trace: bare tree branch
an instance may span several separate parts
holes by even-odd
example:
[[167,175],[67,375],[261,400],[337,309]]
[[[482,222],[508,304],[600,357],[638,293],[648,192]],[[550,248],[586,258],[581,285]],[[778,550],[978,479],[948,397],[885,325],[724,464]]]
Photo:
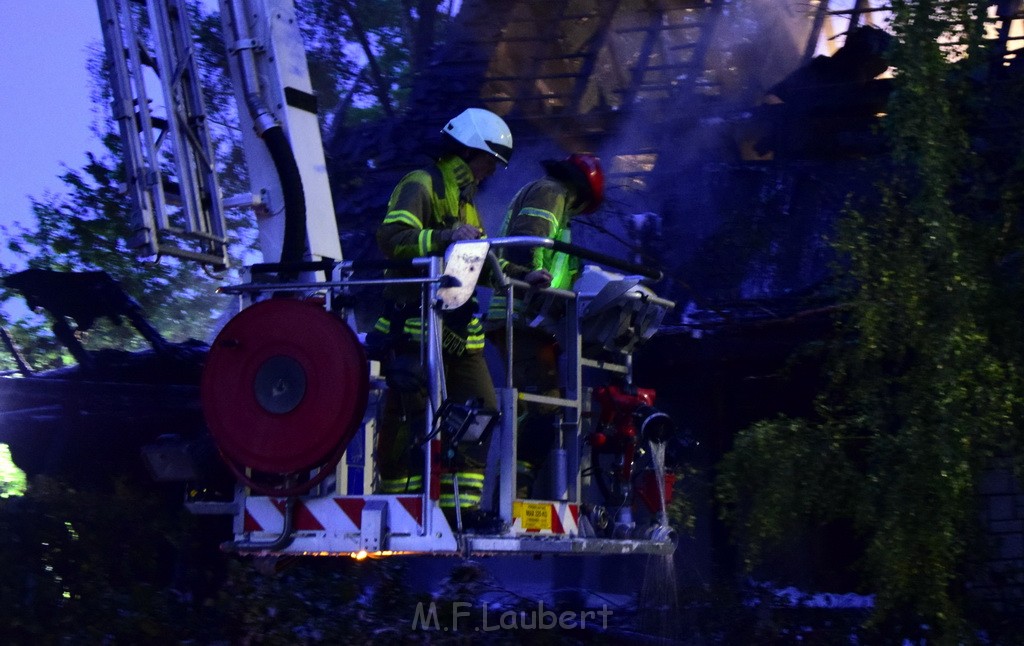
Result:
[[361,23],[352,4],[349,0],[338,0],[341,6],[350,19],[353,30],[357,37],[360,45],[367,58],[371,75],[374,81],[375,93],[382,108],[388,117],[394,116],[388,89],[391,83],[385,76],[370,45],[366,32]]

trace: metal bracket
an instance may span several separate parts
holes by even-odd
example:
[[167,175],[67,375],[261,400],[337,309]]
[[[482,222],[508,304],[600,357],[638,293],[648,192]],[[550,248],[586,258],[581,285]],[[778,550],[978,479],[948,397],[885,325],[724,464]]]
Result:
[[368,552],[377,552],[385,549],[387,530],[387,500],[370,500],[366,501],[361,513],[361,526],[360,547]]

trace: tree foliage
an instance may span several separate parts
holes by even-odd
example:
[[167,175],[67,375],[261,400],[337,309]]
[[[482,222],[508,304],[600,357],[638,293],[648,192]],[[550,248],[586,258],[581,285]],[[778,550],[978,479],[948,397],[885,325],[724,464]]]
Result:
[[[64,271],[106,271],[121,283],[127,293],[137,299],[153,324],[169,339],[203,338],[210,328],[210,316],[224,303],[213,291],[223,277],[205,276],[196,266],[171,259],[150,263],[141,262],[126,243],[130,236],[130,216],[126,200],[120,189],[124,170],[117,160],[120,144],[116,136],[109,133],[104,138],[107,154],[87,153],[88,162],[82,170],[68,170],[62,177],[67,193],[32,201],[37,225],[33,231],[25,228],[8,239],[8,249],[26,259],[27,267]],[[105,331],[106,338],[120,347],[131,349],[142,341],[134,331],[124,328],[110,328]]]
[[[167,258],[150,264],[139,263],[124,242],[129,238],[129,204],[119,188],[125,181],[116,126],[104,109],[94,127],[105,149],[88,153],[88,162],[82,169],[69,169],[60,177],[67,190],[32,200],[36,223],[1,230],[16,261],[0,268],[0,276],[13,272],[16,266],[69,271],[105,270],[121,283],[129,295],[137,299],[155,327],[171,340],[207,337],[225,300],[214,295],[214,288],[228,277],[209,275],[189,263]],[[386,2],[347,0],[306,0],[297,3],[296,10],[307,43],[310,72],[324,131],[339,110],[344,120],[357,121],[402,110],[409,87],[452,15],[454,3],[437,0],[394,0]],[[221,189],[229,195],[246,191],[246,174],[240,147],[237,114],[227,70],[219,15],[206,14],[193,2],[191,21],[197,34],[195,50],[217,154]],[[52,336],[44,318],[0,314],[11,327],[11,335],[35,369],[63,365],[70,359]],[[136,350],[143,341],[131,330],[101,322],[88,335],[96,345],[112,345]],[[234,240],[231,250],[236,259],[250,248],[255,238],[250,213],[229,212],[229,231]],[[111,93],[102,56],[97,54],[89,65],[94,81],[93,97],[98,107],[110,105]],[[0,355],[0,369],[14,369],[14,360],[5,352]],[[9,290],[0,290],[0,303],[16,298]]]
[[[332,644],[486,643],[491,644],[619,644],[622,638],[556,625],[544,630],[494,630],[500,615],[536,612],[538,602],[497,586],[482,567],[470,561],[460,561],[432,592],[417,592],[408,585],[408,572],[415,561],[308,557],[264,558],[223,554],[216,547],[228,529],[229,518],[216,527],[202,524],[211,517],[192,517],[168,497],[162,500],[120,481],[106,491],[80,491],[54,479],[38,478],[24,498],[0,499],[0,531],[5,549],[0,550],[0,632],[5,644],[263,644],[267,645]],[[488,607],[491,625],[483,635],[479,608]],[[563,608],[546,602],[547,611],[556,618]]]
[[[120,188],[126,183],[121,142],[115,124],[108,111],[112,98],[107,67],[101,52],[96,50],[87,65],[93,81],[92,96],[98,112],[93,127],[103,149],[86,152],[87,162],[81,169],[67,168],[60,178],[63,190],[31,199],[35,222],[2,227],[6,246],[16,260],[0,267],[0,277],[28,267],[58,271],[105,271],[121,284],[127,294],[138,301],[146,318],[169,341],[207,338],[220,311],[229,304],[214,292],[217,286],[228,280],[229,274],[213,275],[193,263],[163,257],[151,262],[142,262],[126,244],[131,235],[130,201]],[[200,28],[196,51],[200,59],[216,148],[221,157],[222,185],[226,191],[236,191],[245,181],[243,165],[235,163],[241,154],[233,141],[238,133],[231,100],[220,88],[226,88],[224,62],[211,44],[219,32],[219,23],[193,6],[193,20]],[[71,359],[49,331],[49,320],[18,308],[19,297],[9,289],[0,289],[0,303],[16,304],[0,315],[9,326],[11,335],[33,369],[39,370],[65,365]],[[145,340],[128,326],[104,319],[80,333],[86,348],[113,347],[134,351],[145,346]],[[234,213],[229,223],[234,242],[231,248],[236,260],[251,244],[251,215]],[[0,368],[13,369],[13,360],[5,351],[0,357]]]
[[5,541],[0,560],[5,575],[0,583],[0,615],[3,619],[3,634],[7,643],[57,643],[69,639],[85,643],[115,643],[110,640],[127,636],[152,643],[172,643],[168,631],[180,622],[188,606],[164,590],[173,579],[176,566],[174,548],[183,525],[172,522],[174,516],[160,510],[152,498],[122,486],[107,494],[75,491],[55,481],[42,479],[35,481],[27,497],[0,500],[0,528]]
[[404,109],[412,81],[429,61],[430,54],[452,21],[456,3],[451,0],[393,0],[369,2],[364,0],[299,0],[296,7],[306,43],[311,79],[326,127],[331,128],[334,117],[349,125],[399,113]]
[[0,498],[8,498],[12,496],[20,496],[25,492],[27,484],[25,474],[13,464],[8,446],[0,443]]
[[[1013,259],[1021,250],[1016,218],[1020,213],[1021,124],[1013,118],[992,126],[1006,92],[1021,93],[996,76],[980,25],[988,3],[934,0],[893,2],[895,88],[884,125],[891,148],[891,168],[873,200],[853,195],[833,242],[844,261],[836,274],[845,287],[847,309],[838,321],[823,386],[813,418],[765,420],[742,432],[723,462],[718,494],[752,568],[766,547],[793,533],[835,518],[852,519],[865,546],[861,565],[866,587],[877,594],[877,625],[907,633],[924,621],[943,639],[954,640],[966,634],[966,592],[973,555],[983,549],[979,536],[978,484],[996,456],[1021,457],[1021,333],[1008,298],[1019,299],[1022,275]],[[1009,161],[1003,147],[1004,137],[1017,142]]]

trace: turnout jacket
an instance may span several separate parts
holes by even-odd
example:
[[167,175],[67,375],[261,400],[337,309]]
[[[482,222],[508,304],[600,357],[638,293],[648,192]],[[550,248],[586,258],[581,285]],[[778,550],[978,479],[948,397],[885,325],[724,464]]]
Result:
[[[522,187],[513,199],[506,213],[500,236],[528,236],[548,238],[567,243],[571,242],[569,223],[574,212],[571,208],[576,196],[572,188],[555,179],[546,176]],[[513,247],[497,251],[504,274],[521,281],[531,271],[544,269],[552,275],[552,288],[570,289],[579,270],[578,258],[543,247]],[[496,292],[488,309],[488,320],[492,322],[503,321],[505,314],[505,296]],[[513,305],[516,314],[522,314],[523,304],[518,297]]]
[[[446,154],[432,166],[410,172],[398,183],[389,200],[387,213],[376,234],[377,243],[383,254],[390,259],[409,260],[419,257],[442,255],[452,241],[453,229],[461,223],[481,227],[475,203],[476,184],[470,168],[460,157]],[[414,285],[390,285],[384,292],[389,303],[384,315],[376,323],[375,330],[384,334],[406,334],[417,341],[421,338],[423,325],[419,310],[421,287]],[[458,354],[483,351],[484,341],[481,322],[475,313],[478,303],[475,297],[462,307],[444,314],[443,349]],[[415,271],[389,271],[390,275],[415,275]]]

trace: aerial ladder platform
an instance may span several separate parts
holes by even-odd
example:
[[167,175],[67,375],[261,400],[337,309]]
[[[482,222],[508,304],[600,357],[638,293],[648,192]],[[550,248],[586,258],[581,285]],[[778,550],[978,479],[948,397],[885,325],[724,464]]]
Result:
[[[366,355],[363,337],[349,326],[348,293],[355,287],[381,288],[397,279],[360,277],[359,265],[334,263],[329,281],[280,283],[263,272],[287,272],[295,269],[277,264],[256,266],[258,279],[220,289],[247,301],[239,315],[225,326],[211,348],[203,380],[203,403],[210,429],[239,483],[232,501],[187,503],[194,513],[232,513],[235,537],[224,549],[260,555],[535,554],[666,554],[675,549],[676,535],[667,518],[673,477],[666,467],[664,447],[675,428],[670,418],[655,407],[655,391],[632,384],[632,352],[656,332],[673,303],[657,296],[645,284],[656,272],[550,239],[517,237],[455,243],[444,257],[410,262],[422,271],[420,283],[426,332],[422,349],[430,402],[418,443],[423,446],[422,491],[405,495],[379,494],[374,454],[382,393],[389,385]],[[561,343],[563,384],[559,398],[517,391],[508,372],[498,388],[500,411],[483,410],[444,398],[440,316],[471,298],[480,271],[494,248],[510,245],[553,246],[642,274],[620,274],[589,265],[574,290],[526,290],[542,301],[543,323]],[[439,502],[439,484],[447,469],[442,457],[458,450],[463,442],[481,442],[491,435],[483,501],[497,522],[490,529],[462,528],[460,516],[446,516]],[[520,406],[533,402],[557,406],[562,412],[551,454],[529,499],[516,494],[516,452]],[[525,284],[508,281],[495,289],[526,289]]]
[[[185,4],[182,0],[98,0],[115,90],[115,115],[125,142],[130,191],[142,255],[173,255],[220,267],[227,266],[225,208],[253,208],[264,262],[245,268],[246,281],[220,288],[236,300],[238,312],[220,331],[207,356],[201,388],[204,416],[219,455],[236,483],[229,495],[212,500],[187,494],[185,504],[195,514],[225,514],[233,517],[233,537],[223,548],[237,553],[267,555],[528,554],[669,554],[676,546],[667,510],[673,490],[663,451],[673,425],[655,406],[655,391],[633,384],[632,353],[656,332],[673,303],[657,296],[649,286],[661,273],[574,245],[542,238],[498,238],[453,244],[445,257],[412,261],[422,293],[421,312],[427,330],[421,348],[429,399],[423,432],[423,491],[401,495],[379,493],[374,445],[384,392],[389,386],[355,326],[353,289],[382,289],[393,280],[343,259],[303,44],[291,0],[220,0],[219,6],[251,192],[226,198],[220,193]],[[559,397],[545,397],[517,389],[507,368],[498,388],[500,411],[487,411],[445,398],[440,316],[471,298],[486,264],[500,277],[493,250],[516,245],[548,246],[598,264],[586,268],[576,290],[534,290],[505,278],[492,288],[543,300],[541,323],[561,341],[563,386]],[[486,531],[465,527],[459,514],[448,518],[439,504],[439,482],[447,467],[442,456],[490,436],[483,506],[498,521]],[[533,403],[553,404],[562,412],[553,451],[531,498],[519,497],[516,485],[517,418],[521,407]],[[151,115],[147,69],[157,73],[167,109],[163,119]],[[199,250],[165,244],[167,236],[199,241]]]

